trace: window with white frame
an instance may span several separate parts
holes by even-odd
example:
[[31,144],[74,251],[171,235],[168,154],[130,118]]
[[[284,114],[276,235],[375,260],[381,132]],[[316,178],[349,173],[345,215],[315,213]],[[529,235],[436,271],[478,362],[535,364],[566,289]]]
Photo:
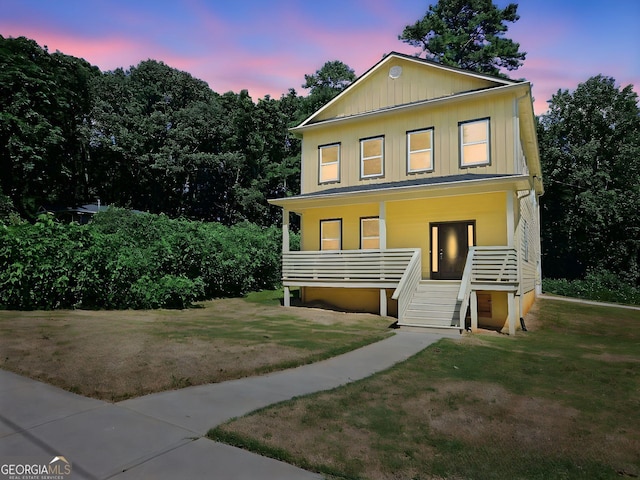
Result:
[[410,173],[429,171],[433,171],[433,128],[407,132],[407,172]]
[[382,176],[384,173],[384,137],[375,137],[377,138],[362,139],[360,142],[361,178],[365,178]]
[[490,123],[489,118],[459,123],[460,137],[460,166],[464,167],[490,164],[490,144],[489,140],[490,136]]
[[364,217],[360,219],[361,223],[360,229],[361,235],[361,242],[360,240],[361,249],[380,249],[380,234],[379,217]]
[[319,183],[340,182],[340,144],[332,144],[330,145],[324,145],[319,147]]
[[342,227],[342,223],[341,219],[320,220],[320,250],[341,250]]

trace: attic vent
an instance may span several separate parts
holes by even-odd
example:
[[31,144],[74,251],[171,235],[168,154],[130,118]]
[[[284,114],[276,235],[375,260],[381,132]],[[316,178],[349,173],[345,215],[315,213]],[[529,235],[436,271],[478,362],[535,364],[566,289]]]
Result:
[[400,66],[394,66],[390,68],[389,73],[389,77],[393,79],[396,79],[400,77],[402,73],[402,67]]

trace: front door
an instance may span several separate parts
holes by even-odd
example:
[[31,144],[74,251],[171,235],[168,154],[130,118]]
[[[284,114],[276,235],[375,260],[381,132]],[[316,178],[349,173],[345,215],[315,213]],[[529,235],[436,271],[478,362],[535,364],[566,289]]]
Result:
[[475,244],[475,221],[430,223],[431,239],[431,278],[443,280],[461,280],[469,247]]

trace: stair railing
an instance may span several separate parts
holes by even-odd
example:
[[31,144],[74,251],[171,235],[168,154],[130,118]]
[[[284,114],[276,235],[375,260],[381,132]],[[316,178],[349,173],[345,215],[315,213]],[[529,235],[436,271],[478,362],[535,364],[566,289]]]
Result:
[[398,320],[400,323],[404,319],[404,315],[411,301],[413,294],[416,290],[422,276],[421,249],[416,249],[413,254],[411,259],[408,264],[406,269],[401,278],[391,298],[398,301]]
[[471,284],[473,265],[473,259],[476,247],[470,247],[467,256],[465,263],[465,266],[457,299],[461,304],[459,312],[459,327],[463,330],[465,327],[466,314],[469,304],[471,289]]

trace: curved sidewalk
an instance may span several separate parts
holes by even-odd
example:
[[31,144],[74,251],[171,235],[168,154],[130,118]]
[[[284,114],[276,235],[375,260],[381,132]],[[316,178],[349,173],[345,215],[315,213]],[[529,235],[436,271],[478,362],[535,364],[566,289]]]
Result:
[[447,335],[423,333],[397,332],[394,336],[351,352],[320,362],[266,375],[154,394],[113,404],[76,395],[52,386],[0,370],[0,463],[27,463],[48,464],[54,457],[63,456],[72,463],[72,474],[64,478],[127,479],[223,478],[228,479],[317,479],[321,477],[287,464],[202,438],[209,429],[232,418],[265,406],[298,396],[329,389],[370,376],[412,356]]

